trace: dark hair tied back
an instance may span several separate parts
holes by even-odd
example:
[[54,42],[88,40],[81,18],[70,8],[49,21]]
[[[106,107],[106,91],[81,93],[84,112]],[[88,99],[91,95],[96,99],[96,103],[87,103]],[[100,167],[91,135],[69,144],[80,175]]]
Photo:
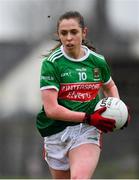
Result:
[[[78,19],[77,20],[81,28],[84,29],[85,27],[84,19],[82,15],[77,11],[69,11],[67,12],[60,16],[60,17],[57,23],[57,30],[58,32],[59,25],[62,20],[67,19],[72,19],[70,18],[74,19]],[[90,42],[86,39],[84,39],[82,43],[82,44],[86,46],[93,51],[97,51],[96,50]],[[59,39],[55,41],[59,41],[59,42],[55,47],[50,50],[50,53],[62,45]]]

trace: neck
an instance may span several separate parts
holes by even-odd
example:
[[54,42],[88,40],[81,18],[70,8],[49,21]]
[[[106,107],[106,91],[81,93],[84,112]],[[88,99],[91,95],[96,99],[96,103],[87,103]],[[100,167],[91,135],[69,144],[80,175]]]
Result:
[[85,52],[83,48],[81,46],[80,48],[69,51],[66,51],[68,50],[64,48],[65,53],[70,57],[75,59],[79,59],[83,57],[85,54]]

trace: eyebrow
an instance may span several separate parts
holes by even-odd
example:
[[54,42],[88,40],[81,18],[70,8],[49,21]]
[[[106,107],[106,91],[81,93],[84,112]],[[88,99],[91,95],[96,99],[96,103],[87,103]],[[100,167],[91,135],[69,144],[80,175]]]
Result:
[[60,29],[60,31],[78,31],[78,29],[69,29],[71,30],[67,29]]

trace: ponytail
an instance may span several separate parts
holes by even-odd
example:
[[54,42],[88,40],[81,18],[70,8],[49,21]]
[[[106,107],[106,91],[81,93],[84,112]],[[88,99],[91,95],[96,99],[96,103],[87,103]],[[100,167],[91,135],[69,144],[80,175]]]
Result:
[[86,39],[84,40],[83,40],[82,44],[86,46],[91,50],[95,52],[96,52],[96,48],[93,46],[91,42]]

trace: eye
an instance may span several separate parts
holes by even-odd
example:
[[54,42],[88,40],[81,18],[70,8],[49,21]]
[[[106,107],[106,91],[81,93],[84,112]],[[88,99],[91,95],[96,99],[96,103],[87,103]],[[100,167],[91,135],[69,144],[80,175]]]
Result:
[[67,35],[68,32],[64,30],[63,30],[59,33],[64,36]]
[[72,31],[71,29],[71,34],[76,35],[78,32],[78,30],[74,29]]

